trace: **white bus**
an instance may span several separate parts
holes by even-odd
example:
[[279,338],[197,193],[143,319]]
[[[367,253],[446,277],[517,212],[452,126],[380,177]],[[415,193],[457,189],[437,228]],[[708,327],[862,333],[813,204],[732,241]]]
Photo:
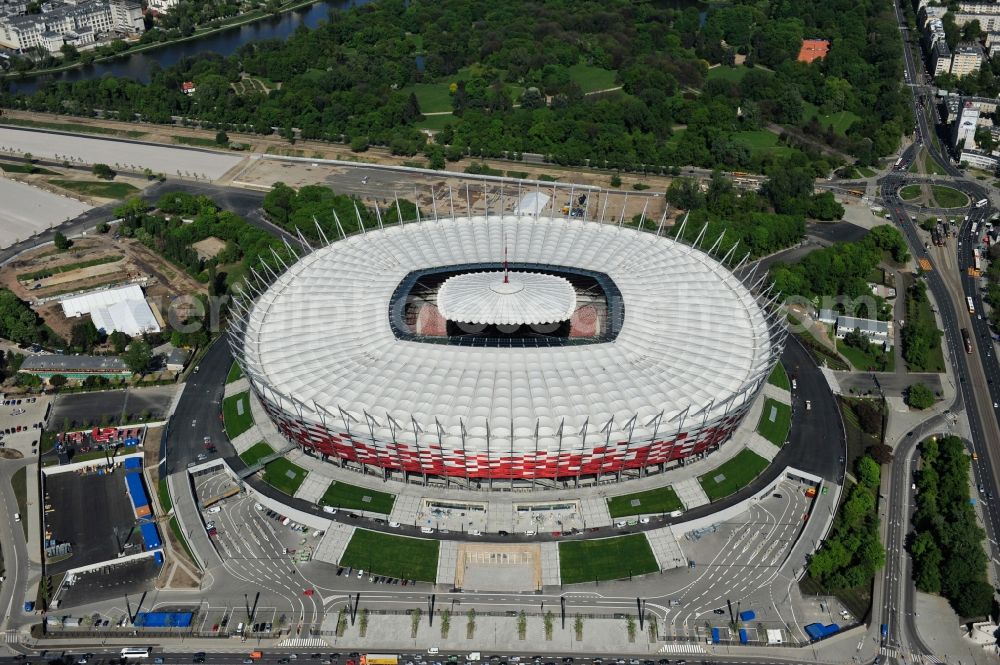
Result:
[[984,198],[976,202],[975,206],[976,208],[980,208],[985,207],[988,203],[988,199]]
[[975,236],[978,230],[979,224],[978,222],[973,222],[973,223],[971,227],[971,235]]
[[967,304],[968,310],[970,314],[975,314],[975,309],[973,301],[971,297],[967,297]]
[[124,659],[138,659],[149,658],[151,653],[151,648],[147,647],[126,647],[121,650],[121,657]]

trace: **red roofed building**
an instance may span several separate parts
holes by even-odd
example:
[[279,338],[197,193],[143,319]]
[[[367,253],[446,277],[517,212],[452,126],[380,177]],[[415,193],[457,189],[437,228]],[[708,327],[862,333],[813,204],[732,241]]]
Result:
[[182,82],[181,87],[182,92],[189,95],[195,92],[196,89],[195,84],[191,81]]
[[830,43],[828,40],[814,39],[804,39],[797,60],[800,62],[810,63],[818,59],[824,58],[828,54]]

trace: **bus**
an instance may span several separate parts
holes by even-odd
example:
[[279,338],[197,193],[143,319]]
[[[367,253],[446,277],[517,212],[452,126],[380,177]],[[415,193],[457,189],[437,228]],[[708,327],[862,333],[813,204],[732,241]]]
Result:
[[149,658],[151,653],[151,648],[147,647],[126,647],[121,649],[121,659],[138,659]]
[[967,302],[968,310],[970,314],[975,314],[975,309],[973,301],[970,295],[967,298]]
[[979,224],[978,222],[973,222],[972,226],[971,227],[971,234],[972,236],[976,236],[978,230]]
[[985,207],[988,203],[988,199],[984,198],[977,201],[975,205],[976,208],[980,208]]
[[386,654],[371,653],[361,655],[359,659],[361,665],[398,665],[399,661],[399,656],[394,654]]
[[972,349],[971,340],[968,332],[966,328],[962,328],[961,333],[967,354],[972,354]]

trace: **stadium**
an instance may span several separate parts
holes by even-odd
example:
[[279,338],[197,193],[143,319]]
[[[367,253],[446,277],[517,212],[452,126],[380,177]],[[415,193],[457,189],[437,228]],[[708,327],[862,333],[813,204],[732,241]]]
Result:
[[335,463],[397,480],[467,487],[548,487],[628,479],[709,454],[727,441],[762,388],[783,349],[785,329],[760,276],[739,276],[724,265],[736,248],[720,259],[699,248],[701,237],[691,246],[654,232],[571,217],[541,216],[537,213],[433,218],[372,229],[311,249],[280,274],[263,270],[238,299],[229,343],[256,396],[285,438]]

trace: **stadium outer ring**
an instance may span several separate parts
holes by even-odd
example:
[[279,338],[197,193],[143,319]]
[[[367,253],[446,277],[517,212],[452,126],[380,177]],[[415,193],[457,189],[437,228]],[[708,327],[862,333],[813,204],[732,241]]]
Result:
[[[488,426],[486,450],[473,450],[466,446],[466,423],[462,421],[458,437],[451,436],[452,445],[446,445],[441,425],[428,433],[414,421],[412,431],[386,414],[382,420],[365,410],[360,418],[342,407],[334,411],[278,391],[248,356],[246,333],[256,305],[283,273],[271,266],[290,268],[275,254],[275,264],[263,264],[260,274],[253,270],[241,297],[236,298],[235,318],[229,330],[229,343],[257,398],[283,436],[300,447],[358,471],[380,473],[382,477],[425,484],[430,480],[464,479],[463,488],[492,487],[494,480],[526,481],[547,480],[540,487],[552,487],[551,480],[579,482],[590,477],[602,481],[636,475],[653,466],[661,470],[693,458],[700,458],[719,448],[734,432],[760,392],[783,349],[786,331],[777,304],[778,295],[768,298],[770,287],[765,275],[754,280],[754,271],[736,278],[752,297],[766,320],[768,351],[765,364],[724,400],[728,403],[723,413],[712,413],[715,400],[699,408],[690,406],[669,418],[656,418],[651,435],[632,438],[638,421],[620,423],[613,437],[612,421],[590,426],[591,447],[563,446],[560,433],[558,450],[538,450],[537,426],[534,451],[503,445],[490,450]],[[409,223],[402,226],[443,223],[510,222],[510,215],[502,218],[458,218]],[[380,228],[343,238],[342,243],[385,231]],[[688,252],[699,252],[700,234],[693,246],[683,245]],[[619,232],[641,234],[652,232],[620,227]],[[681,244],[660,235],[660,228],[655,233],[659,242]],[[387,421],[395,423],[388,438],[383,435]],[[738,275],[746,260],[746,256],[730,274]],[[712,259],[722,265],[733,255],[734,246],[721,261]],[[313,247],[300,235],[300,242],[312,253]],[[586,445],[588,424],[584,423],[583,440]],[[576,224],[598,224],[594,222],[570,220]],[[569,219],[550,218],[554,222],[565,222]],[[706,257],[721,243],[715,242]],[[535,222],[545,221],[536,217],[528,217]]]

